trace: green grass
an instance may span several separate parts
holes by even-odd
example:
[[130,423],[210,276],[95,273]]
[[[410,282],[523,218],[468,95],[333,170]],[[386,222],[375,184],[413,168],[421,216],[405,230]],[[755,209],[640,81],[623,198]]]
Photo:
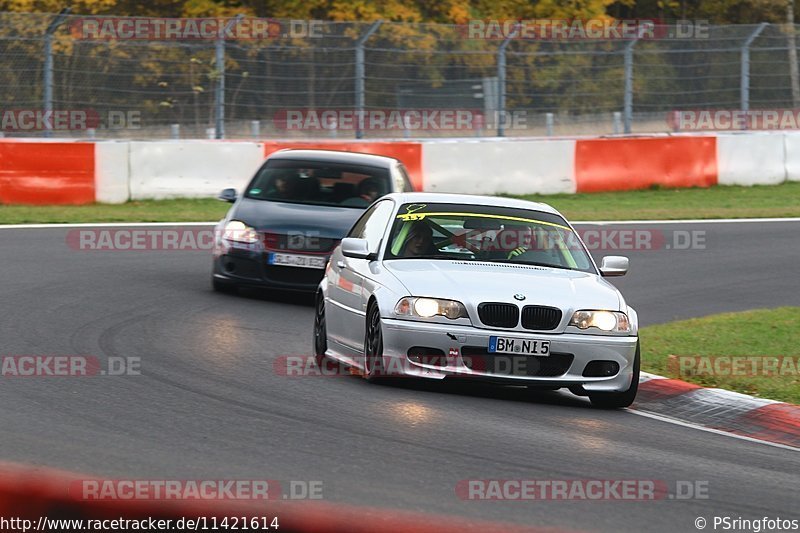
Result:
[[217,221],[225,215],[231,204],[214,199],[174,199],[176,200],[142,201],[133,201],[118,205],[108,204],[94,204],[75,206],[40,206],[18,205],[0,205],[0,224],[49,223],[129,222],[200,222]]
[[[640,332],[642,351],[642,370],[695,383],[707,387],[717,387],[766,398],[800,404],[800,377],[797,366],[800,354],[800,345],[797,341],[800,328],[800,307],[784,307],[715,315],[642,328]],[[669,355],[680,356],[753,356],[758,357],[785,356],[794,357],[794,365],[774,375],[739,376],[708,375],[715,373],[706,371],[698,373],[690,370],[679,373],[679,363],[668,365]]]
[[778,217],[800,217],[800,182],[789,182],[780,185],[743,187],[739,186],[717,186],[709,188],[671,189],[655,189],[622,192],[545,195],[524,195],[519,198],[548,203],[560,211],[571,221],[584,220],[623,220],[721,218]]
[[[594,220],[777,217],[800,217],[800,182],[792,182],[774,186],[718,186],[706,189],[653,189],[649,190],[569,195],[527,195],[522,198],[550,203],[573,221]],[[119,205],[97,204],[78,206],[48,206],[0,205],[0,224],[41,223],[120,222],[170,222],[215,221],[223,216],[230,204],[213,199],[177,199],[154,201],[134,201]]]

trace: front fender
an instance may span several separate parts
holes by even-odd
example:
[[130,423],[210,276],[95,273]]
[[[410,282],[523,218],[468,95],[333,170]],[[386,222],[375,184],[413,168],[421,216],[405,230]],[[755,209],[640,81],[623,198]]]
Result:
[[638,320],[638,314],[633,307],[627,306],[627,313],[632,329],[632,335],[638,335],[638,329],[639,325]]

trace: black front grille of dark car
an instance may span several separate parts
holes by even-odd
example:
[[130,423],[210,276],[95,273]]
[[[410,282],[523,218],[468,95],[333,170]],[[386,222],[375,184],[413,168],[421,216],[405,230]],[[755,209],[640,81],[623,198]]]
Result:
[[321,269],[298,268],[283,266],[265,266],[265,275],[268,281],[297,285],[316,285],[322,280],[325,271]]
[[556,328],[560,322],[562,317],[562,313],[560,309],[552,307],[542,306],[525,306],[522,311],[522,325],[524,329],[539,330],[552,330]]
[[270,232],[264,232],[262,236],[265,248],[271,250],[275,250],[290,253],[325,253],[329,252],[339,243],[338,239],[320,237],[313,235],[306,236],[299,234],[286,234]]
[[504,303],[481,303],[478,307],[478,312],[481,322],[485,325],[493,327],[512,328],[516,327],[519,322],[519,309],[516,305]]
[[463,346],[461,350],[464,365],[476,372],[499,375],[539,377],[556,377],[565,374],[569,369],[574,359],[574,354],[552,352],[547,356],[531,356],[508,354],[499,354],[489,353],[486,347],[478,346]]

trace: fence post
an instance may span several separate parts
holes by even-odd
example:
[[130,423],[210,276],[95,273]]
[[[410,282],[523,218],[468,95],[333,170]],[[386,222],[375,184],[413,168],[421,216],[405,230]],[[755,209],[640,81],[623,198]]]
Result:
[[[44,38],[44,56],[43,79],[43,109],[45,116],[49,116],[53,110],[53,67],[52,44],[52,38],[55,31],[64,21],[66,17],[71,11],[71,6],[61,10],[54,18],[47,27]],[[51,120],[48,120],[45,125],[44,137],[52,137]]]
[[620,134],[622,130],[622,115],[618,110],[612,113],[613,134]]
[[365,99],[365,57],[364,44],[379,28],[383,21],[379,20],[373,23],[362,36],[359,37],[355,45],[355,102],[357,123],[356,130],[356,139],[363,139]]
[[624,106],[623,104],[624,133],[628,134],[631,133],[632,124],[633,90],[633,49],[638,39],[638,37],[631,40],[626,46],[624,52]]
[[551,111],[545,114],[546,130],[546,134],[548,137],[553,136],[554,131],[554,115]]
[[515,37],[520,27],[520,23],[516,23],[512,29],[500,45],[497,52],[497,60],[496,58],[498,83],[497,98],[497,136],[501,137],[505,135],[506,112],[506,49],[512,38]]
[[624,80],[625,84],[624,93],[624,106],[623,110],[624,118],[624,134],[630,134],[632,126],[633,100],[633,74],[634,58],[633,54],[635,45],[644,35],[649,30],[653,30],[652,26],[644,24],[639,26],[636,36],[626,45],[624,53]]
[[750,47],[753,42],[769,23],[761,23],[750,35],[743,44],[741,51],[741,69],[740,92],[740,107],[743,112],[749,111],[749,93],[750,71]]
[[225,133],[224,129],[225,107],[224,97],[225,89],[225,37],[229,30],[243,18],[244,14],[238,14],[228,21],[218,36],[215,43],[215,61],[218,75],[217,84],[217,88],[215,96],[215,132],[214,137],[217,139],[224,139]]
[[793,108],[797,108],[800,103],[800,72],[798,72],[798,60],[797,51],[796,32],[794,12],[794,0],[787,0],[786,7],[788,48],[789,68]]

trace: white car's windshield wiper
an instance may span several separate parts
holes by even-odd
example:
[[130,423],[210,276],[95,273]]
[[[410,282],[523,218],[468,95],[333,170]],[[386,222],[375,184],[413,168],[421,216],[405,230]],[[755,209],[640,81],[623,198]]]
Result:
[[404,257],[397,257],[397,259],[438,259],[461,260],[473,260],[469,257],[459,257],[449,254],[439,253],[441,254],[429,254],[419,255]]
[[531,266],[537,266],[551,268],[570,270],[574,270],[571,268],[566,266],[548,263],[529,261],[522,261],[502,260],[498,260],[495,262],[502,263],[507,263],[524,265]]

